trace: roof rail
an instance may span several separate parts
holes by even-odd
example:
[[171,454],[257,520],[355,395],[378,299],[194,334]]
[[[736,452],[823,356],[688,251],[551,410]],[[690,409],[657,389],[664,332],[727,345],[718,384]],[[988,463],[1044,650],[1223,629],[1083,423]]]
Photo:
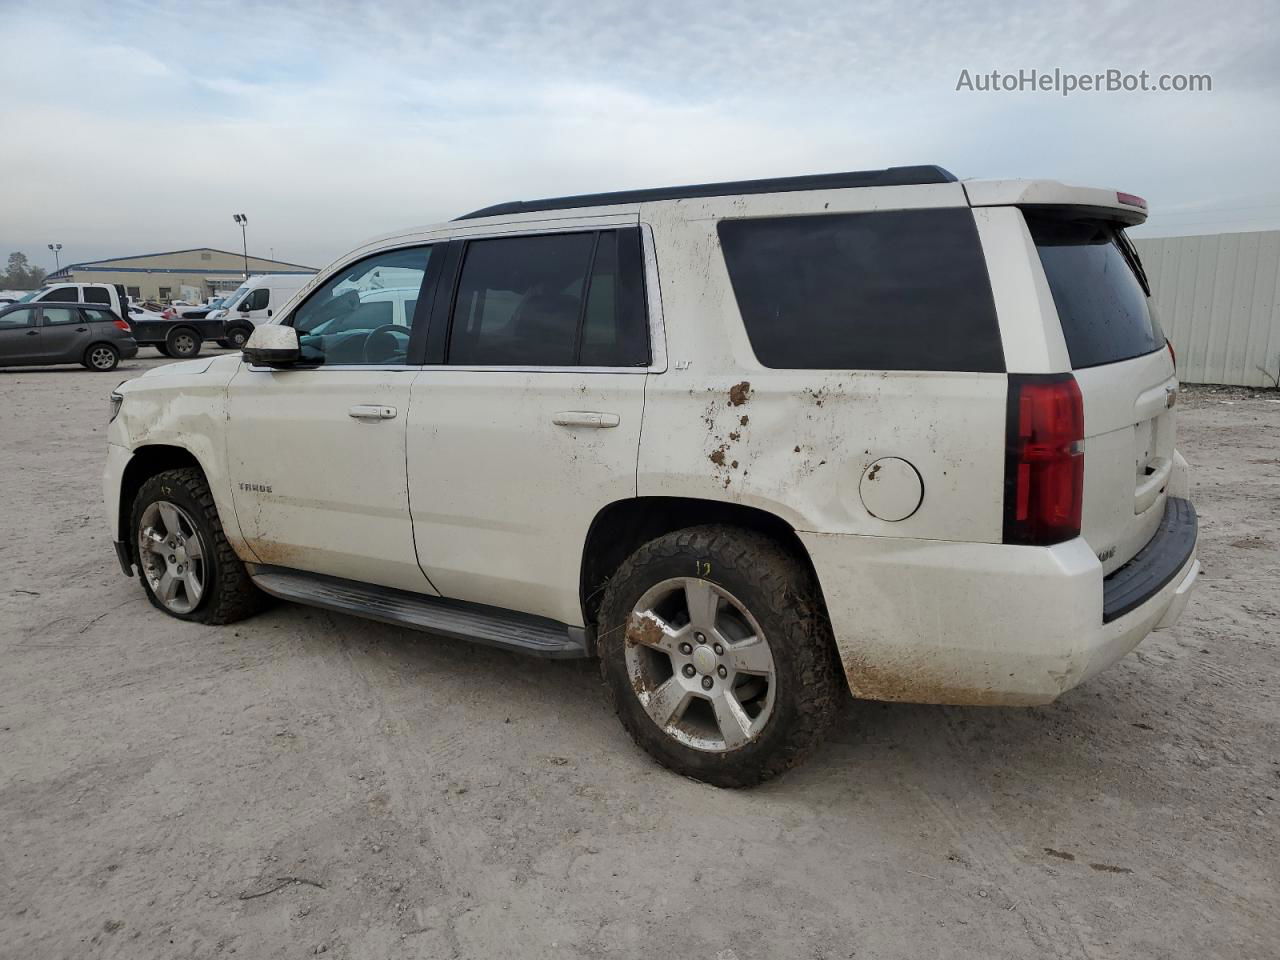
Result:
[[958,180],[953,174],[938,165],[915,165],[875,170],[689,185],[569,196],[528,201],[512,201],[491,206],[460,216],[457,220],[562,209],[613,205],[716,196],[884,186],[899,186],[949,183]]

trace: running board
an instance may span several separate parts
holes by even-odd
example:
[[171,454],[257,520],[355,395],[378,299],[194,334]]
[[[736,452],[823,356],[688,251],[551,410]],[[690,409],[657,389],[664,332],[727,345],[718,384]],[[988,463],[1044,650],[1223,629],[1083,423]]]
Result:
[[545,618],[494,607],[426,595],[278,567],[250,564],[248,569],[251,580],[263,592],[285,600],[422,631],[549,658],[581,658],[589,656],[583,629]]

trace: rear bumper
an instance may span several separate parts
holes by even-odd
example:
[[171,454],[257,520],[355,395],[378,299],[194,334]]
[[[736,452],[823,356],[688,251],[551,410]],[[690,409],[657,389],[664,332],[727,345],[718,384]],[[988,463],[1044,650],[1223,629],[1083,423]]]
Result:
[[115,342],[122,358],[128,359],[136,356],[139,348],[137,341],[132,338],[128,338]]
[[[1199,572],[1193,527],[1188,546],[1185,526],[1178,527],[1176,542],[1187,551],[1175,568],[1169,568],[1178,555],[1155,541],[1110,579],[1134,565],[1134,571],[1107,587],[1099,561],[1081,538],[1047,548],[801,533],[821,582],[840,655],[852,693],[863,698],[928,703],[1014,705],[1047,703],[1126,655],[1152,630],[1171,626],[1184,609]],[[1106,619],[1103,604],[1119,596],[1117,585],[1128,585],[1126,607]]]

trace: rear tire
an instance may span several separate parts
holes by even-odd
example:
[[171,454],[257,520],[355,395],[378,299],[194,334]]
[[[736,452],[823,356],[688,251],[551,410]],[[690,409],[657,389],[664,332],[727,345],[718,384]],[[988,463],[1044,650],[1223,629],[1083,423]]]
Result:
[[152,604],[174,618],[208,624],[228,624],[248,617],[265,607],[266,597],[251,582],[243,562],[236,556],[226,538],[211,494],[202,472],[194,467],[162,471],[142,484],[130,511],[129,544],[144,590]]
[[801,762],[819,742],[834,716],[842,694],[842,680],[830,627],[817,586],[807,568],[775,541],[751,530],[711,525],[676,531],[646,543],[621,565],[605,590],[598,626],[602,678],[618,717],[637,744],[665,766],[681,774],[722,787],[746,787],[765,781]]
[[113,345],[105,343],[97,343],[89,346],[86,350],[81,362],[86,368],[99,372],[109,372],[118,366],[120,358],[119,352]]
[[202,339],[198,333],[190,328],[180,327],[171,330],[165,341],[166,355],[178,359],[187,359],[196,357],[200,352],[202,344]]
[[170,355],[167,348],[165,344],[161,343],[153,345],[159,354],[168,358]]

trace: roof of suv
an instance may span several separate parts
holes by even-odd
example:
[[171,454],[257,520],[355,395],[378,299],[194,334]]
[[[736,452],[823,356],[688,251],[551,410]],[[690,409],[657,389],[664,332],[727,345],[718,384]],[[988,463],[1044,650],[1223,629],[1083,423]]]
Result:
[[456,218],[462,220],[562,209],[601,206],[703,197],[884,186],[905,186],[956,182],[957,178],[947,170],[937,165],[898,166],[874,170],[688,185],[570,196],[527,201],[513,201],[483,208]]

